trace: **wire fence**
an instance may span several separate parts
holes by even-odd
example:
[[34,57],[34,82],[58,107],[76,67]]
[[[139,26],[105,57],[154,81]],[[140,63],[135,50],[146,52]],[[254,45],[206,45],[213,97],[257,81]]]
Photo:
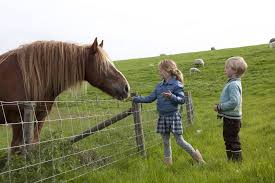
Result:
[[[113,164],[120,161],[124,161],[131,156],[139,154],[136,142],[135,126],[132,115],[131,115],[108,127],[94,133],[90,136],[76,143],[71,143],[71,139],[79,135],[84,131],[113,116],[128,108],[130,103],[128,102],[118,102],[117,100],[110,99],[106,100],[65,101],[30,101],[36,103],[32,107],[34,121],[24,121],[22,110],[22,102],[1,102],[1,108],[3,115],[10,107],[18,109],[20,116],[19,121],[1,124],[0,133],[1,140],[0,145],[0,182],[46,182],[51,181],[55,182],[64,181],[70,181],[86,174]],[[28,144],[21,144],[11,147],[12,133],[11,125],[19,125],[23,126],[24,123],[35,124],[44,123],[39,142],[31,142]],[[157,114],[154,106],[149,109],[142,108],[142,115],[143,135],[146,142],[146,149],[154,147],[161,142],[155,132],[155,123],[157,119]],[[28,146],[28,152],[25,154],[15,154],[10,152],[15,148],[23,148]],[[42,111],[49,115],[42,121],[37,119],[37,111]],[[50,105],[53,105],[50,111]]]
[[[160,138],[155,132],[156,123],[158,115],[155,109],[155,104],[144,105],[138,109],[142,116],[142,134],[135,133],[137,124],[134,123],[134,115],[135,111],[129,111],[129,116],[124,118],[108,127],[93,132],[88,130],[92,127],[99,127],[99,124],[109,119],[132,106],[130,102],[122,102],[112,99],[107,99],[101,100],[98,98],[94,100],[68,101],[56,100],[58,101],[23,101],[5,102],[1,101],[1,111],[5,120],[0,129],[0,182],[58,182],[62,181],[69,182],[89,173],[120,162],[126,161],[130,157],[140,154],[140,145],[147,150],[161,144]],[[37,125],[44,124],[38,141],[30,141],[26,143],[26,137],[23,133],[23,143],[11,146],[11,142],[13,138],[11,125],[20,125],[20,128],[24,129],[24,124]],[[6,116],[9,109],[14,109],[19,115],[18,121],[8,122]],[[29,109],[33,115],[32,120],[24,120],[26,103],[30,104]],[[72,143],[72,139],[82,135],[89,135],[89,137],[82,139],[76,143]],[[144,138],[145,144],[138,144],[137,139],[140,135]],[[192,99],[185,105],[190,105],[189,113],[193,115]],[[45,119],[39,120],[38,114],[42,112],[47,115]],[[27,152],[21,151],[13,153],[13,149],[27,149]],[[33,128],[31,135],[35,133],[36,128]],[[188,109],[181,111],[188,114]]]

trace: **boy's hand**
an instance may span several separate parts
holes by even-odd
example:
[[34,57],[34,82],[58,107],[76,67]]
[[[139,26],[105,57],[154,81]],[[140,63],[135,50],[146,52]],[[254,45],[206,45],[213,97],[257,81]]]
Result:
[[163,92],[162,95],[167,98],[171,98],[172,94],[170,90],[166,91],[168,92]]
[[214,107],[214,111],[217,112],[218,112],[217,107],[218,104],[215,104]]
[[220,104],[215,104],[214,107],[214,111],[219,112],[221,111]]

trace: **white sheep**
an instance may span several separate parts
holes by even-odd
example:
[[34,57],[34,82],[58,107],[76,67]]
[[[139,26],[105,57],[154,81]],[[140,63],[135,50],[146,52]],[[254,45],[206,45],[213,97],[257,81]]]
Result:
[[197,73],[201,71],[197,68],[190,68],[189,71],[190,71],[190,75],[193,73]]
[[269,44],[270,49],[271,48],[275,48],[275,41],[270,43]]
[[271,38],[269,42],[269,44],[273,42],[275,42],[275,38]]
[[198,67],[201,66],[203,67],[204,66],[204,62],[203,59],[195,59],[193,63],[194,65]]

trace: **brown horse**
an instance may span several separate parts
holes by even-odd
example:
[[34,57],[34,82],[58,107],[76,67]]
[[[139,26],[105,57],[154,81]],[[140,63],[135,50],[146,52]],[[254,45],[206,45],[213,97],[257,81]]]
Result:
[[[116,69],[103,49],[103,41],[98,46],[97,37],[91,45],[78,45],[69,43],[53,41],[39,41],[29,44],[23,45],[16,49],[0,55],[0,99],[1,103],[0,110],[0,124],[4,124],[11,123],[13,135],[11,145],[13,151],[17,151],[23,143],[23,138],[22,123],[18,123],[22,121],[22,114],[24,114],[24,109],[22,105],[7,105],[7,103],[16,101],[15,104],[21,101],[54,101],[57,96],[63,91],[85,80],[106,93],[120,100],[127,98],[129,94],[129,85],[126,79],[122,73]],[[38,142],[43,122],[52,107],[53,102],[48,102],[41,105],[41,102],[36,102],[35,115],[37,121],[34,125],[34,133],[33,142]]]

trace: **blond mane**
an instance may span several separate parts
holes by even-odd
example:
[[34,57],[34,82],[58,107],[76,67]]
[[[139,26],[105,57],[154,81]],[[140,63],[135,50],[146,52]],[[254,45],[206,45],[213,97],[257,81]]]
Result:
[[[45,100],[47,96],[47,91],[56,96],[61,92],[83,81],[85,76],[85,62],[89,57],[88,45],[83,46],[74,44],[54,41],[38,41],[30,44],[23,45],[14,51],[17,56],[18,63],[22,72],[27,100]],[[96,53],[94,62],[100,74],[107,72],[111,62],[104,50],[99,47]]]

